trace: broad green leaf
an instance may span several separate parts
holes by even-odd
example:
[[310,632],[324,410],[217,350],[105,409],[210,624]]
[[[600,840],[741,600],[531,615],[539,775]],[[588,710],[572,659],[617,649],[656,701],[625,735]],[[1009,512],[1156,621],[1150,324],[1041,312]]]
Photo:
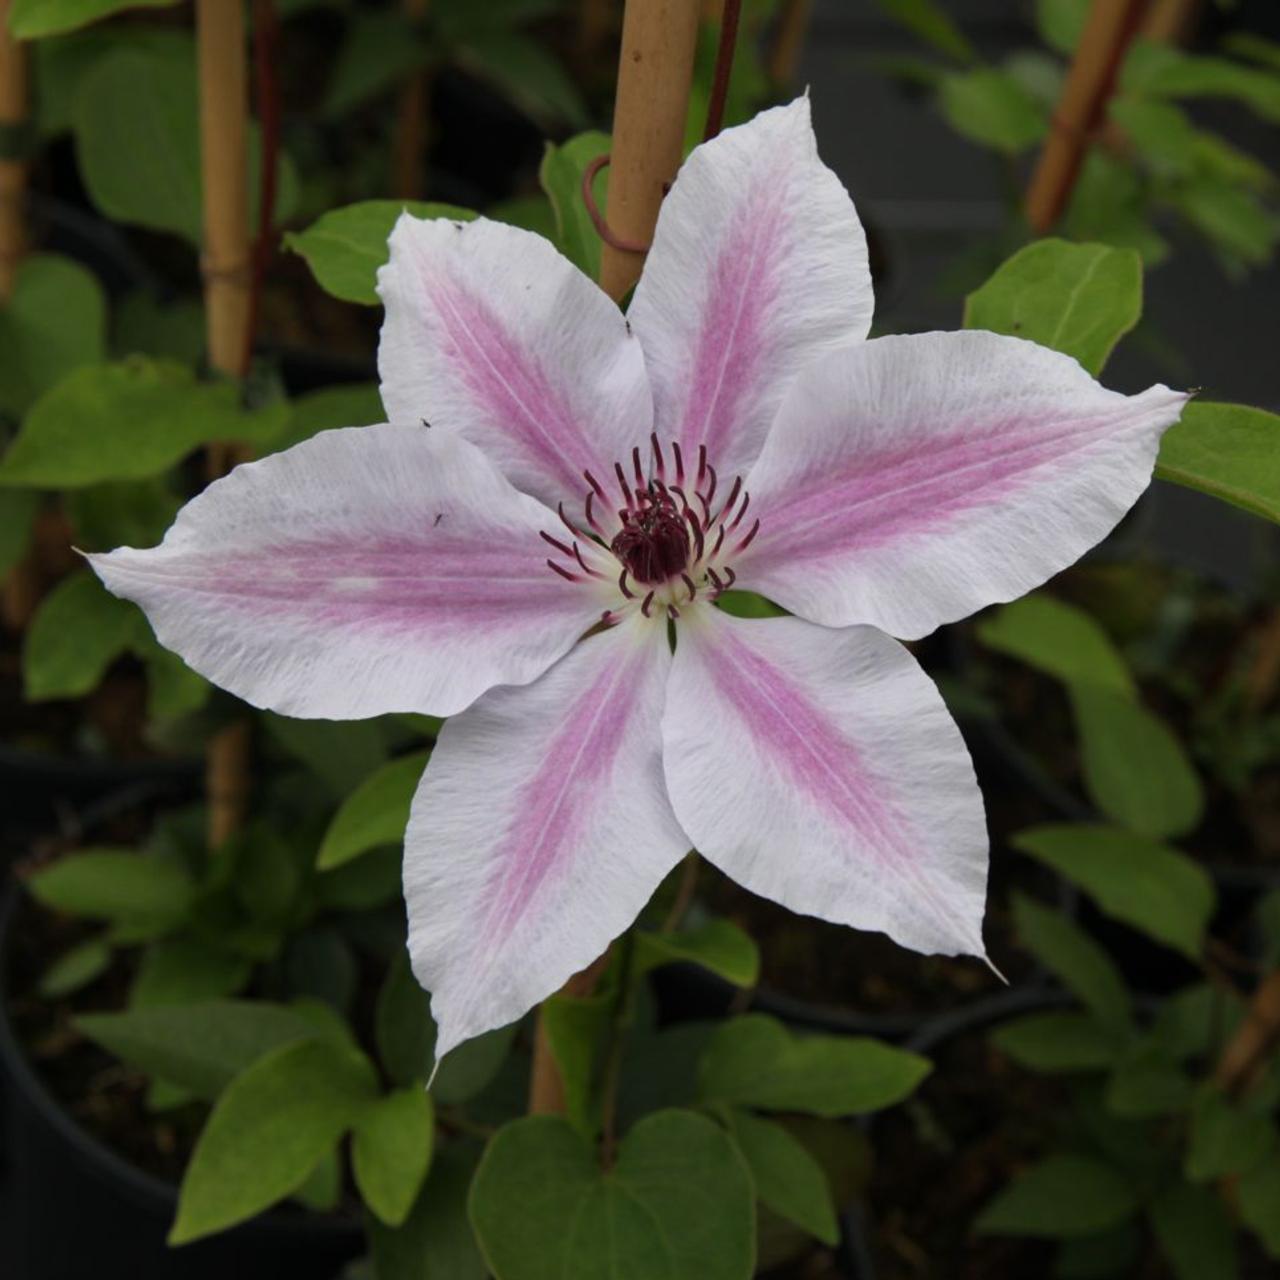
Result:
[[170,358],[185,364],[196,365],[202,360],[206,347],[206,326],[204,310],[199,301],[190,298],[162,304],[150,293],[139,290],[128,295],[113,307],[111,351],[118,359],[137,354]]
[[[354,999],[359,975],[356,958],[348,940],[333,927],[312,927],[288,939],[284,955],[284,970],[291,994],[316,1001],[341,1018],[347,1014]],[[271,927],[278,931],[283,929],[282,923],[277,922]]]
[[495,1280],[597,1280],[605,1276],[661,1276],[666,1280],[750,1280],[754,1259],[753,1189],[748,1171],[727,1135],[710,1120],[688,1111],[661,1111],[642,1119],[623,1139],[612,1167],[603,1171],[592,1147],[562,1119],[536,1116],[507,1125],[492,1140],[477,1171],[469,1199],[470,1218]]
[[1197,156],[1197,131],[1186,113],[1170,102],[1121,96],[1109,105],[1109,116],[1127,135],[1146,163],[1153,171],[1165,175],[1185,176],[1195,168]]
[[32,40],[76,29],[97,21],[119,11],[127,9],[167,7],[176,4],[179,0],[14,0],[9,12],[9,30],[19,39]]
[[664,964],[678,962],[695,963],[740,987],[753,987],[759,980],[760,952],[751,937],[729,920],[714,919],[694,928],[670,933],[637,931],[635,938],[637,971],[642,973]]
[[960,62],[971,63],[977,61],[977,53],[961,29],[938,0],[875,0],[879,8],[935,50]]
[[1185,406],[1180,420],[1163,436],[1155,474],[1159,477],[1202,491],[1261,516],[1280,522],[1280,415],[1248,406],[1195,401]]
[[145,639],[139,642],[135,637],[134,650],[146,663],[148,684],[147,715],[153,721],[169,721],[198,711],[205,705],[212,693],[212,686],[201,676],[189,668],[179,656],[153,640]]
[[1043,1072],[1079,1072],[1105,1069],[1115,1061],[1121,1043],[1113,1030],[1087,1014],[1067,1011],[1030,1014],[1001,1025],[991,1035],[992,1043],[1019,1064],[1031,1070]]
[[1118,341],[1136,325],[1142,312],[1142,263],[1137,253],[1100,244],[1075,244],[1059,239],[1045,239],[1026,246],[1003,264],[993,276],[967,298],[964,317],[965,328],[989,330],[1027,339],[1075,357],[1086,370],[1097,376]]
[[1150,1038],[1158,1042],[1169,1056],[1179,1061],[1207,1055],[1215,1055],[1233,1033],[1242,1015],[1243,1003],[1237,993],[1206,983],[1184,988],[1163,1001],[1150,1028]]
[[246,958],[191,936],[176,936],[153,944],[144,951],[130,991],[130,1008],[176,1004],[189,1004],[233,995],[242,988],[250,976],[251,964]]
[[182,503],[164,478],[156,477],[142,480],[109,482],[69,491],[64,497],[64,506],[72,525],[77,547],[85,551],[107,551],[119,546],[149,547],[159,542],[173,521]]
[[516,32],[495,30],[468,40],[456,53],[459,63],[467,70],[490,83],[532,118],[547,124],[566,123],[581,130],[588,123],[589,112],[579,90],[562,65],[537,40]]
[[1280,235],[1280,219],[1262,198],[1252,192],[1211,179],[1189,183],[1177,189],[1172,198],[1179,210],[1224,256],[1230,265],[1261,267],[1269,263]]
[[[558,248],[591,279],[598,279],[600,263],[601,241],[588,213],[582,194],[582,180],[586,169],[593,160],[609,152],[611,141],[609,134],[592,131],[575,136],[562,144],[547,143],[539,171],[540,183],[551,203],[556,220]],[[593,188],[598,207],[605,211],[606,174],[602,172],[595,177]]]
[[86,569],[70,574],[40,603],[23,640],[22,668],[25,697],[33,701],[81,696],[95,689],[107,669],[129,646],[145,625],[135,606],[108,593],[91,571]]
[[1023,945],[1052,972],[1107,1026],[1122,1032],[1128,1029],[1131,1019],[1129,997],[1118,971],[1101,947],[1064,915],[1020,894],[1013,896],[1013,915],[1018,935]]
[[1105,1095],[1105,1106],[1118,1116],[1140,1118],[1162,1116],[1185,1111],[1194,1099],[1194,1085],[1181,1064],[1171,1057],[1160,1043],[1148,1037],[1133,1044],[1116,1066],[1107,1084]]
[[1040,104],[1013,75],[995,68],[985,67],[969,71],[948,74],[942,80],[939,92],[939,101],[944,115],[952,127],[966,139],[1014,156],[1041,141],[1047,130],[1046,114]]
[[33,491],[0,489],[0,576],[6,575],[13,566],[19,562],[26,553],[31,540],[34,522],[40,506],[40,495]]
[[1110,1280],[1131,1275],[1147,1248],[1145,1234],[1139,1229],[1136,1220],[1129,1220],[1119,1226],[1100,1233],[1077,1237],[1059,1242],[1053,1270],[1054,1280]]
[[28,875],[26,887],[43,905],[71,915],[106,920],[137,918],[177,919],[191,902],[195,886],[181,868],[169,860],[124,849],[101,848],[78,851]]
[[37,987],[39,994],[48,999],[56,999],[82,989],[102,974],[110,965],[113,953],[110,944],[103,937],[93,937],[75,946],[60,955],[44,970]]
[[509,1055],[519,1026],[518,1022],[480,1035],[454,1048],[441,1059],[430,1091],[438,1103],[448,1105],[464,1102],[478,1095],[493,1081]]
[[1164,722],[1140,704],[1100,687],[1078,683],[1069,690],[1079,732],[1084,780],[1094,802],[1107,816],[1143,835],[1159,838],[1181,835],[1198,825],[1204,804],[1201,785],[1183,749]]
[[1184,1171],[1189,1180],[1197,1183],[1213,1181],[1231,1175],[1245,1173],[1265,1160],[1277,1146],[1277,1133],[1267,1117],[1226,1097],[1211,1085],[1206,1085],[1197,1097],[1191,1112]]
[[1236,1280],[1237,1268],[1235,1227],[1220,1195],[1212,1189],[1196,1187],[1175,1181],[1160,1192],[1149,1206],[1148,1216],[1156,1241],[1176,1280]]
[[426,764],[428,753],[420,752],[388,762],[364,780],[344,801],[328,827],[317,855],[316,866],[321,869],[336,867],[381,845],[402,843],[411,803]]
[[1042,40],[1060,54],[1069,55],[1075,52],[1089,9],[1089,0],[1036,0],[1035,7],[1036,28]]
[[[79,87],[73,111],[79,169],[95,206],[112,219],[182,236],[195,246],[201,244],[203,219],[194,41],[189,40],[158,45],[148,43],[119,47],[100,57]],[[297,178],[283,154],[278,167],[276,217],[285,220],[296,198]],[[256,225],[260,142],[257,129],[252,127],[246,161],[251,223]]]
[[1031,1236],[1061,1239],[1091,1235],[1120,1224],[1134,1213],[1138,1205],[1133,1190],[1112,1168],[1094,1159],[1072,1155],[1053,1155],[1023,1172],[985,1207],[975,1223],[975,1230],[984,1234]]
[[406,1221],[393,1229],[369,1214],[368,1223],[376,1280],[484,1280],[489,1275],[476,1244],[467,1213],[467,1198],[474,1168],[474,1158],[463,1144],[454,1140],[434,1154],[426,1181]]
[[1137,250],[1147,267],[1155,266],[1168,255],[1169,245],[1150,225],[1148,201],[1136,168],[1129,160],[1122,161],[1099,148],[1092,148],[1086,156],[1063,220],[1064,233],[1074,240],[1103,242],[1114,247]]
[[509,198],[489,206],[485,211],[485,217],[538,235],[554,244],[558,244],[558,231],[554,209],[548,198],[541,194],[531,194]]
[[1266,1161],[1243,1176],[1238,1183],[1238,1203],[1241,1220],[1253,1230],[1271,1258],[1280,1261],[1280,1150]]
[[606,1050],[611,1022],[618,998],[613,992],[601,991],[587,996],[554,995],[542,1003],[540,1015],[542,1026],[558,1068],[564,1091],[566,1117],[584,1136],[593,1137],[599,1126],[599,1065]]
[[1126,59],[1121,79],[1122,88],[1155,97],[1180,98],[1217,97],[1234,99],[1246,105],[1263,118],[1274,123],[1280,122],[1280,76],[1224,58],[1190,54],[1172,45],[1140,40],[1133,45]]
[[391,91],[428,63],[430,52],[405,14],[394,9],[389,11],[354,11],[348,14],[347,28],[329,77],[321,110],[325,116],[341,116]]
[[377,720],[343,722],[296,719],[268,712],[261,715],[260,721],[275,740],[326,784],[336,797],[344,796],[361,783],[385,762],[388,752],[385,732]]
[[823,1169],[805,1147],[781,1125],[736,1108],[727,1108],[725,1112],[731,1135],[751,1172],[757,1196],[772,1211],[828,1245],[835,1245],[840,1236],[830,1187]]
[[318,1213],[326,1213],[336,1209],[341,1200],[343,1188],[343,1167],[337,1148],[331,1148],[318,1160],[299,1187],[292,1194],[292,1198],[307,1208]]
[[313,880],[311,885],[317,901],[326,908],[348,912],[368,910],[399,898],[402,891],[402,849],[397,846],[382,848],[332,870],[320,873]]
[[1201,954],[1206,930],[1216,904],[1213,881],[1195,861],[1171,848],[1122,829],[1088,824],[1064,824],[1026,829],[1013,837],[1012,845],[1051,867],[1089,893],[1105,912],[1195,959]]
[[473,211],[450,205],[415,201],[371,200],[328,211],[304,231],[285,233],[285,247],[303,256],[320,286],[333,296],[346,301],[376,306],[380,301],[375,288],[378,269],[389,260],[388,239],[399,216],[405,212],[420,218],[443,218],[455,222],[468,221],[478,216]]
[[274,824],[264,820],[255,822],[234,834],[229,842],[219,850],[218,855],[233,858],[236,869],[231,888],[246,917],[281,927],[290,919],[301,888],[305,869],[295,847]]
[[281,451],[305,440],[324,430],[381,423],[386,417],[376,383],[356,383],[325,388],[299,397],[291,402],[289,419],[282,432],[271,440],[266,448],[272,452]]
[[314,1023],[292,1008],[263,1001],[212,1000],[190,1003],[141,1007],[120,1013],[83,1015],[75,1020],[79,1030],[109,1052],[148,1075],[176,1082],[207,1101],[216,1098],[233,1078],[268,1053],[297,1041],[315,1039],[318,1034]]
[[103,290],[93,275],[77,262],[51,254],[37,253],[24,258],[16,272],[12,294],[0,308],[0,409],[21,417],[40,395],[78,367],[100,361],[105,354],[106,306]]
[[281,429],[288,411],[282,401],[251,412],[240,409],[236,388],[229,383],[199,383],[190,369],[175,362],[136,357],[117,363],[92,365],[79,369],[42,396],[31,409],[18,436],[0,466],[0,484],[42,487],[73,488],[115,480],[138,480],[158,474],[204,443],[223,440],[263,441]]
[[389,967],[375,1005],[375,1041],[381,1066],[395,1084],[407,1086],[428,1076],[431,1070],[436,1029],[430,1015],[427,994],[412,975],[407,951],[401,950]]
[[719,1027],[703,1055],[700,1066],[700,1093],[705,1100],[780,1111],[795,1111],[827,1117],[861,1114],[891,1106],[909,1096],[932,1069],[925,1058],[867,1038],[794,1034],[770,1016],[752,1014],[730,1020]]
[[177,1215],[168,1240],[173,1245],[187,1243],[250,1218],[296,1190],[343,1133],[360,1119],[377,1090],[368,1060],[320,1039],[283,1046],[263,1057],[234,1079],[218,1100],[196,1144],[180,1188]]
[[1082,682],[1100,685],[1122,695],[1134,695],[1134,683],[1124,660],[1102,628],[1088,613],[1044,593],[1034,593],[985,615],[977,625],[977,636],[984,645],[1024,662],[1049,675],[1068,683]]
[[1235,31],[1227,34],[1220,42],[1223,49],[1239,56],[1259,63],[1276,71],[1280,71],[1280,43],[1255,33],[1246,31]]
[[383,1222],[392,1227],[401,1225],[408,1216],[421,1188],[431,1161],[434,1129],[434,1114],[430,1096],[421,1082],[384,1095],[365,1109],[356,1123],[352,1143],[352,1166],[356,1184],[366,1205]]

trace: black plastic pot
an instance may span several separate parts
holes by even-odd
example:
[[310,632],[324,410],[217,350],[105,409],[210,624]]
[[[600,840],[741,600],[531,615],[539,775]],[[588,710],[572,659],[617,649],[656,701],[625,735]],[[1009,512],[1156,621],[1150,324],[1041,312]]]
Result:
[[331,1280],[364,1249],[363,1233],[357,1219],[275,1209],[223,1234],[172,1250],[164,1242],[176,1208],[176,1187],[129,1164],[81,1129],[52,1096],[30,1066],[16,1040],[6,1009],[12,927],[19,894],[10,886],[0,904],[0,1112],[0,1273],[15,1280],[235,1280]]

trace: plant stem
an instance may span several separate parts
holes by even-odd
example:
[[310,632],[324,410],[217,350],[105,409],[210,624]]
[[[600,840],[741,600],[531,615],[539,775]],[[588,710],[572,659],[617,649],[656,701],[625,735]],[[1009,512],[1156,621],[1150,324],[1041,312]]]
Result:
[[[627,0],[624,13],[609,180],[608,213],[616,236],[647,245],[651,240],[661,202],[679,167],[697,37],[699,10],[690,0]],[[563,1114],[565,1108],[563,1083],[540,1015],[534,1044],[529,1103],[529,1114]],[[638,277],[645,254],[621,249],[603,244],[600,286],[616,300],[621,300]],[[589,995],[607,960],[607,951],[592,966],[571,978],[562,990],[563,995]]]
[[[624,15],[608,187],[608,219],[615,236],[625,241],[647,245],[651,240],[661,202],[680,164],[698,28],[699,8],[688,0],[627,0]],[[620,300],[635,282],[643,264],[644,254],[603,245],[600,284],[609,295]]]
[[1148,0],[1094,0],[1064,84],[1062,94],[1051,121],[1050,130],[1027,191],[1025,216],[1036,235],[1045,235],[1063,213],[1093,134],[1105,117],[1106,107],[1126,52],[1138,28]]
[[[398,199],[422,199],[426,189],[425,155],[428,139],[428,125],[430,105],[431,71],[424,67],[414,72],[403,88],[399,99],[397,120],[393,143],[392,170],[392,192]],[[420,25],[428,12],[429,0],[403,0],[403,13],[414,25]]]
[[633,1000],[633,983],[632,978],[635,946],[633,933],[629,930],[620,942],[621,958],[618,973],[618,990],[611,1016],[609,1042],[606,1048],[601,1076],[601,1102],[602,1132],[600,1157],[602,1166],[606,1171],[615,1164],[617,1145],[616,1123],[617,1115],[617,1103],[627,1030],[630,1023]]
[[730,82],[741,14],[741,0],[722,0],[719,18],[720,26],[720,35],[707,119],[704,132],[704,141],[716,137],[722,128],[725,105]]
[[1202,6],[1202,0],[1153,0],[1150,11],[1143,25],[1142,33],[1145,38],[1161,43],[1180,44],[1187,40],[1192,34]]
[[1233,1095],[1245,1094],[1256,1080],[1268,1059],[1280,1046],[1280,969],[1265,977],[1253,994],[1244,1018],[1220,1056],[1214,1076],[1215,1081],[1224,1092]]
[[[243,0],[196,0],[196,11],[204,236],[202,263],[205,296],[207,348],[211,367],[236,380],[243,377],[250,333],[252,272],[247,175],[248,153],[248,81]],[[248,722],[242,720],[219,731],[209,742],[206,769],[209,846],[215,848],[240,827],[247,804],[250,738]],[[214,479],[235,462],[235,451],[220,444],[209,449],[208,473]]]
[[701,860],[696,851],[689,851],[682,864],[675,896],[670,909],[659,930],[664,933],[675,932],[680,926],[691,904],[696,890]]

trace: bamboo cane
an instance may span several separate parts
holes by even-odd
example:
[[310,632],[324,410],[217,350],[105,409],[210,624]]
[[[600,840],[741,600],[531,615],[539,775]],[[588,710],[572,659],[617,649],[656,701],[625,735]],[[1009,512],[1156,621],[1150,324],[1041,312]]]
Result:
[[[244,375],[251,310],[252,251],[250,234],[248,187],[248,77],[243,0],[196,0],[196,14],[204,236],[202,264],[209,364],[216,370],[237,380]],[[209,846],[215,849],[241,826],[247,804],[250,742],[249,722],[241,720],[221,730],[210,741],[206,763]],[[236,460],[233,448],[223,445],[210,448],[208,460],[209,476],[214,479]]]
[[782,89],[787,89],[793,84],[808,28],[812,7],[812,0],[785,0],[777,22],[768,59],[768,74],[772,83]]
[[1192,33],[1202,5],[1202,0],[1153,0],[1149,13],[1143,25],[1142,35],[1149,40],[1169,44],[1180,44],[1188,40]]
[[[430,106],[431,72],[424,67],[413,74],[401,92],[393,144],[392,171],[393,194],[399,199],[422,199],[426,189],[425,154],[428,141],[428,123]],[[427,14],[430,0],[403,0],[403,12],[412,23],[419,24]]]
[[1036,235],[1046,234],[1064,211],[1093,132],[1101,122],[1125,53],[1138,29],[1147,0],[1094,0],[1053,117],[1050,131],[1031,180],[1026,199],[1026,217]]
[[[648,244],[652,238],[661,201],[680,164],[699,18],[699,7],[688,0],[627,0],[624,16],[608,189],[608,216],[614,236],[633,243]],[[532,1114],[562,1114],[565,1109],[564,1085],[548,1041],[545,1023],[540,1014],[535,1038],[528,1110]],[[602,247],[600,286],[619,301],[638,278],[645,254],[616,248],[606,242]],[[607,961],[607,953],[587,969],[568,980],[561,993],[573,996],[589,995]]]

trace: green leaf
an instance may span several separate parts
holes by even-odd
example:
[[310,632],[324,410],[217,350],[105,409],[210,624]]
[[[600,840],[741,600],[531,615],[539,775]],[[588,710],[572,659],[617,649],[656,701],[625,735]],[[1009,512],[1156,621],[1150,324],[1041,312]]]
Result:
[[1079,731],[1084,779],[1093,800],[1105,814],[1142,835],[1159,838],[1184,834],[1198,825],[1204,805],[1201,784],[1177,739],[1159,718],[1140,704],[1100,687],[1078,684],[1069,690]]
[[27,888],[43,905],[71,915],[104,920],[139,918],[177,919],[191,902],[195,887],[180,867],[168,860],[130,850],[103,848],[76,852],[30,874],[26,881]]
[[1122,161],[1099,148],[1092,148],[1085,158],[1063,221],[1064,232],[1074,240],[1099,241],[1115,247],[1136,250],[1149,268],[1168,256],[1168,245],[1149,223],[1148,200],[1136,168],[1131,161]]
[[91,571],[82,569],[68,576],[42,601],[32,619],[23,642],[22,667],[25,697],[33,701],[81,696],[94,690],[109,667],[129,646],[144,624],[135,606],[108,593]]
[[1013,899],[1013,915],[1018,935],[1023,945],[1052,972],[1108,1027],[1124,1033],[1131,1025],[1131,1013],[1128,995],[1120,975],[1102,948],[1065,916],[1015,892]]
[[388,762],[364,780],[344,801],[328,827],[317,855],[316,866],[321,869],[336,867],[381,845],[402,843],[411,803],[427,761],[428,753],[420,752]]
[[932,1069],[925,1058],[866,1038],[793,1034],[771,1016],[753,1014],[732,1019],[718,1027],[700,1063],[700,1093],[705,1100],[780,1111],[795,1111],[827,1117],[861,1114],[891,1106],[909,1096]]
[[281,429],[288,411],[282,401],[248,413],[239,407],[237,389],[229,383],[198,383],[191,369],[171,361],[134,357],[119,363],[87,366],[76,371],[41,397],[32,408],[0,468],[0,484],[68,488],[115,480],[138,480],[158,474],[202,444],[217,441],[268,439]]
[[[190,40],[118,47],[98,59],[79,87],[73,113],[80,172],[96,207],[112,219],[182,236],[195,246],[201,244],[203,219],[194,42]],[[277,180],[277,220],[286,219],[296,198],[297,178],[286,157],[281,156]],[[260,142],[257,129],[252,127],[246,159],[251,224],[256,225]]]
[[144,661],[147,667],[148,689],[147,714],[152,721],[169,721],[198,711],[205,705],[212,693],[212,687],[205,679],[189,668],[179,656],[152,640],[138,643],[135,638],[134,650]]
[[1030,244],[1011,257],[965,302],[964,326],[1024,338],[1075,357],[1094,376],[1101,371],[1117,342],[1137,324],[1142,312],[1142,262],[1136,252],[1100,244],[1075,244],[1059,239],[1046,239]]
[[269,442],[270,452],[281,451],[305,440],[324,430],[381,423],[386,417],[376,383],[356,383],[325,388],[299,397],[290,403],[290,419],[280,434]]
[[536,1116],[507,1125],[492,1140],[477,1171],[469,1200],[471,1220],[490,1269],[498,1280],[596,1280],[604,1276],[661,1276],[666,1280],[750,1280],[754,1261],[753,1189],[748,1171],[727,1135],[712,1122],[690,1111],[661,1111],[642,1119],[621,1142],[614,1166],[603,1172],[591,1146],[562,1119]]
[[598,1065],[604,1054],[617,997],[611,992],[603,991],[587,996],[554,995],[542,1003],[540,1015],[543,1028],[560,1074],[565,1096],[565,1114],[570,1123],[587,1137],[594,1136],[599,1127]]
[[316,1025],[292,1008],[262,1001],[212,1000],[191,1003],[156,1005],[134,1008],[122,1013],[84,1015],[76,1019],[77,1029],[115,1056],[152,1077],[173,1081],[208,1101],[217,1097],[233,1078],[268,1053],[295,1042],[317,1038]]
[[352,1148],[352,1167],[357,1186],[366,1204],[379,1219],[390,1226],[400,1226],[408,1216],[421,1188],[431,1161],[435,1114],[423,1081],[405,1088],[385,1095],[365,1109],[355,1126]]
[[338,1150],[334,1148],[323,1154],[302,1183],[292,1194],[294,1199],[310,1210],[319,1213],[326,1213],[336,1209],[341,1200],[343,1187],[343,1170]]
[[489,206],[484,215],[491,219],[538,235],[554,244],[558,242],[558,231],[555,212],[549,199],[544,194],[530,194],[510,198]]
[[22,40],[32,40],[80,28],[125,9],[170,7],[179,0],[13,0],[9,15],[9,28],[13,35]]
[[1067,683],[1089,682],[1132,697],[1136,690],[1124,660],[1102,628],[1086,612],[1044,593],[1033,593],[983,616],[976,629],[982,644],[1028,664],[1042,672]]
[[1235,1280],[1237,1269],[1235,1227],[1219,1195],[1212,1190],[1175,1182],[1160,1192],[1149,1207],[1149,1218],[1156,1240],[1176,1280]]
[[1105,1232],[1061,1241],[1058,1247],[1053,1272],[1055,1280],[1108,1280],[1131,1275],[1147,1247],[1146,1238],[1133,1219]]
[[1073,54],[1078,44],[1089,9],[1089,0],[1036,0],[1035,9],[1036,28],[1043,41],[1059,53],[1066,55]]
[[[547,143],[539,171],[540,183],[551,203],[556,220],[558,248],[593,281],[599,277],[601,242],[582,197],[582,178],[590,163],[610,151],[611,139],[607,133],[591,131],[576,136],[559,145]],[[593,190],[600,210],[605,210],[605,176],[600,172],[593,181]]]
[[77,547],[87,551],[107,551],[119,546],[151,546],[159,542],[175,517],[182,504],[163,477],[134,481],[108,482],[70,491],[64,497],[65,509],[73,527]]
[[1002,70],[985,67],[969,71],[948,74],[942,80],[939,92],[939,102],[944,115],[953,129],[967,139],[1010,155],[1015,155],[1033,146],[1043,138],[1047,130],[1046,114],[1037,99],[1013,76]]
[[296,719],[268,712],[261,715],[261,722],[272,737],[327,785],[335,796],[344,796],[368,777],[385,762],[388,751],[385,731],[376,720],[341,722]]
[[327,212],[304,231],[285,233],[285,247],[303,256],[320,286],[333,296],[346,301],[374,305],[380,302],[375,286],[378,269],[389,260],[388,239],[400,213],[407,212],[419,218],[442,218],[457,222],[469,221],[477,216],[474,211],[446,204],[415,201],[373,200],[350,205]]
[[1132,1189],[1112,1168],[1096,1160],[1075,1155],[1053,1155],[1023,1172],[982,1211],[974,1226],[979,1233],[1063,1239],[1091,1235],[1120,1224],[1134,1213],[1138,1205]]
[[1133,1044],[1117,1065],[1107,1085],[1105,1096],[1106,1107],[1116,1115],[1141,1118],[1168,1115],[1186,1110],[1193,1103],[1194,1085],[1179,1063],[1169,1055],[1158,1041],[1148,1038]]
[[1234,31],[1224,36],[1220,46],[1225,50],[1280,72],[1280,43],[1252,32],[1242,31]]
[[251,964],[246,958],[193,937],[178,936],[155,943],[144,952],[130,991],[130,1008],[171,1004],[187,1004],[230,996],[242,988],[250,976]]
[[757,1196],[771,1210],[824,1243],[834,1246],[839,1240],[839,1230],[830,1187],[823,1169],[805,1147],[781,1125],[739,1109],[727,1108],[725,1112],[731,1136],[751,1172]]
[[668,933],[638,931],[635,936],[637,973],[644,973],[663,964],[681,962],[697,964],[739,987],[754,987],[759,980],[760,952],[751,937],[729,920],[713,919],[692,929]]
[[1202,1183],[1246,1172],[1264,1161],[1276,1147],[1276,1132],[1266,1117],[1229,1099],[1211,1085],[1206,1085],[1197,1096],[1191,1114],[1184,1168],[1185,1175],[1191,1182]]
[[397,1228],[388,1227],[371,1214],[368,1223],[376,1280],[484,1280],[488,1273],[479,1252],[467,1215],[467,1199],[475,1161],[459,1142],[452,1142],[434,1154],[427,1179],[406,1221]]
[[936,0],[876,0],[878,7],[936,51],[961,62],[971,63],[977,60],[977,53],[960,28]]
[[1139,40],[1131,47],[1123,69],[1121,84],[1125,90],[1156,97],[1175,98],[1220,97],[1234,99],[1246,105],[1263,118],[1273,123],[1280,123],[1280,76],[1223,58],[1189,54],[1171,45]]
[[356,12],[349,13],[346,32],[329,77],[321,110],[325,116],[341,116],[389,92],[427,64],[430,53],[405,14],[398,12]]
[[75,946],[60,955],[44,970],[37,987],[38,993],[48,999],[56,999],[70,994],[90,984],[109,967],[113,953],[108,941],[101,937],[93,937]]
[[581,130],[588,123],[589,112],[576,85],[559,62],[537,40],[513,31],[493,31],[473,38],[455,51],[458,61],[467,70],[490,83],[534,119],[549,125],[564,123]]
[[136,354],[170,358],[189,365],[197,365],[203,360],[206,347],[205,311],[196,299],[188,299],[167,303],[160,302],[149,293],[139,290],[128,295],[115,305],[112,317],[112,353],[121,358]]
[[34,522],[40,506],[40,495],[32,491],[0,489],[0,576],[6,575],[25,555],[31,540]]
[[1075,1012],[1047,1012],[1027,1015],[999,1026],[991,1035],[991,1043],[1022,1066],[1040,1072],[1078,1072],[1104,1069],[1115,1061],[1121,1045],[1114,1030],[1087,1014]]
[[1185,407],[1180,419],[1162,438],[1156,469],[1156,476],[1209,494],[1261,516],[1280,523],[1280,415],[1248,406],[1194,401]]
[[493,1081],[509,1055],[519,1026],[517,1022],[476,1037],[454,1048],[441,1059],[431,1089],[432,1096],[440,1103],[447,1105],[465,1102],[479,1094]]
[[176,1246],[209,1235],[253,1216],[295,1191],[343,1133],[359,1120],[375,1094],[374,1075],[366,1059],[319,1039],[284,1046],[264,1056],[236,1078],[219,1098],[197,1142],[180,1187],[177,1215],[168,1242]]
[[23,416],[40,395],[80,366],[100,361],[104,357],[106,336],[106,299],[95,277],[79,263],[56,255],[39,253],[26,257],[18,266],[11,295],[0,309],[0,408],[16,416]]
[[1243,1176],[1238,1185],[1238,1203],[1241,1220],[1253,1230],[1272,1259],[1280,1260],[1280,1151]]
[[349,912],[368,910],[399,898],[402,891],[402,849],[397,846],[381,849],[335,869],[318,874],[311,883],[317,900],[325,908]]
[[430,1074],[435,1038],[435,1027],[429,1012],[428,996],[412,974],[407,951],[401,950],[389,967],[375,1005],[375,1039],[380,1062],[390,1079],[398,1085],[408,1086]]
[[1119,828],[1084,824],[1064,824],[1028,829],[1013,836],[1012,845],[1051,867],[1089,893],[1103,911],[1196,959],[1203,949],[1204,935],[1216,904],[1213,881],[1196,862],[1173,849]]
[[1168,1055],[1178,1061],[1216,1053],[1235,1030],[1243,1011],[1243,1003],[1235,991],[1226,991],[1207,982],[1182,989],[1166,999],[1159,1008],[1150,1030],[1151,1039],[1161,1044]]
[[1197,157],[1197,132],[1186,112],[1168,102],[1128,97],[1115,99],[1109,106],[1109,116],[1127,135],[1151,169],[1163,175],[1185,176],[1195,168]]
[[1269,263],[1280,235],[1280,220],[1262,199],[1253,193],[1212,179],[1207,179],[1180,186],[1171,198],[1180,212],[1228,258],[1229,264],[1237,260],[1246,266],[1262,267]]

